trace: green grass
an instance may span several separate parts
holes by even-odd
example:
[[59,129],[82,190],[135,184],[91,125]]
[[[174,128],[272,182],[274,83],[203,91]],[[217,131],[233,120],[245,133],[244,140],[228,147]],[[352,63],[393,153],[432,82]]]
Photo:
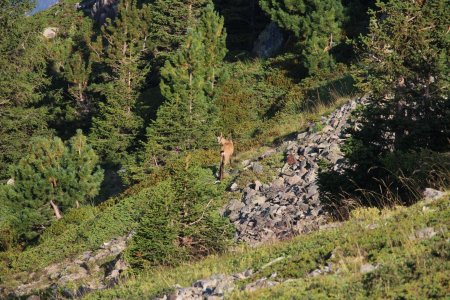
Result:
[[[135,299],[152,297],[171,290],[174,285],[189,286],[196,280],[220,273],[230,274],[251,268],[258,272],[250,280],[269,276],[273,273],[277,273],[277,280],[294,279],[271,288],[258,290],[251,293],[237,290],[227,298],[234,299],[351,299],[442,299],[449,295],[450,267],[449,237],[448,229],[450,218],[449,195],[431,204],[420,202],[410,207],[397,207],[391,210],[359,209],[354,212],[351,219],[338,228],[319,231],[308,235],[300,236],[290,241],[263,246],[256,249],[240,246],[221,256],[212,256],[194,263],[184,264],[175,268],[156,268],[128,278],[115,288],[87,295],[86,299],[109,299],[114,298]],[[326,263],[331,263],[334,271],[325,276],[314,277],[305,276],[312,270],[322,267]],[[416,231],[426,227],[433,227],[437,234],[429,239],[412,239]],[[375,271],[365,274],[359,272],[361,264],[370,263],[378,267]],[[263,270],[261,266],[279,257],[286,258]]]

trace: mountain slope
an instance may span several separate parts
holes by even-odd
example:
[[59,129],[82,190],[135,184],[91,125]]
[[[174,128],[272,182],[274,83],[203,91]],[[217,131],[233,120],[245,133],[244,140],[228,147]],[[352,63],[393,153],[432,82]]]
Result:
[[[436,200],[427,199],[409,207],[397,207],[390,209],[361,208],[354,211],[350,220],[286,242],[281,242],[256,248],[238,247],[226,255],[210,257],[196,263],[183,265],[176,268],[159,268],[129,279],[112,289],[88,295],[85,299],[133,299],[178,296],[182,299],[195,299],[213,295],[222,297],[225,292],[226,299],[325,299],[395,298],[400,297],[419,299],[442,299],[449,295],[450,270],[449,253],[450,198],[448,194]],[[227,285],[216,286],[225,281]]]

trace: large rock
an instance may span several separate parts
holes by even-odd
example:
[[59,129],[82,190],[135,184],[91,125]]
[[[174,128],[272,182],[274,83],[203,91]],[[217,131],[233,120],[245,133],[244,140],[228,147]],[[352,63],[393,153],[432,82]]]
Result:
[[254,45],[253,51],[255,55],[261,58],[268,58],[273,56],[280,50],[282,46],[284,41],[284,37],[283,33],[279,27],[272,21],[260,34]]
[[104,24],[107,18],[114,19],[117,14],[118,10],[117,6],[119,2],[118,0],[86,0],[76,4],[76,9],[82,10],[91,15],[92,18],[100,25]]
[[444,192],[430,188],[426,188],[424,192],[423,193],[423,197],[424,195],[425,199],[434,200],[440,198],[444,195]]
[[45,38],[50,39],[54,39],[56,37],[58,30],[58,28],[54,27],[49,27],[45,28],[42,34]]

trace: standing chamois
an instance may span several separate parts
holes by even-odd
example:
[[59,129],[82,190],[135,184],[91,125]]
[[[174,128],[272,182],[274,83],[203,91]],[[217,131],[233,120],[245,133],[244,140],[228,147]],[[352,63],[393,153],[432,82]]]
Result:
[[219,174],[219,180],[222,180],[224,176],[224,169],[226,165],[231,163],[231,156],[233,155],[234,149],[234,145],[232,139],[228,140],[224,138],[222,132],[217,138],[218,142],[221,146],[221,158]]

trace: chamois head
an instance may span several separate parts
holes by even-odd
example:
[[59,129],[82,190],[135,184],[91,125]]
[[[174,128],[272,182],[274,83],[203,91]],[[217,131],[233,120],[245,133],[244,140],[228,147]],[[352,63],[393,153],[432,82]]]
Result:
[[221,132],[219,136],[217,138],[218,143],[223,145],[226,141],[227,140],[223,137],[223,133]]

